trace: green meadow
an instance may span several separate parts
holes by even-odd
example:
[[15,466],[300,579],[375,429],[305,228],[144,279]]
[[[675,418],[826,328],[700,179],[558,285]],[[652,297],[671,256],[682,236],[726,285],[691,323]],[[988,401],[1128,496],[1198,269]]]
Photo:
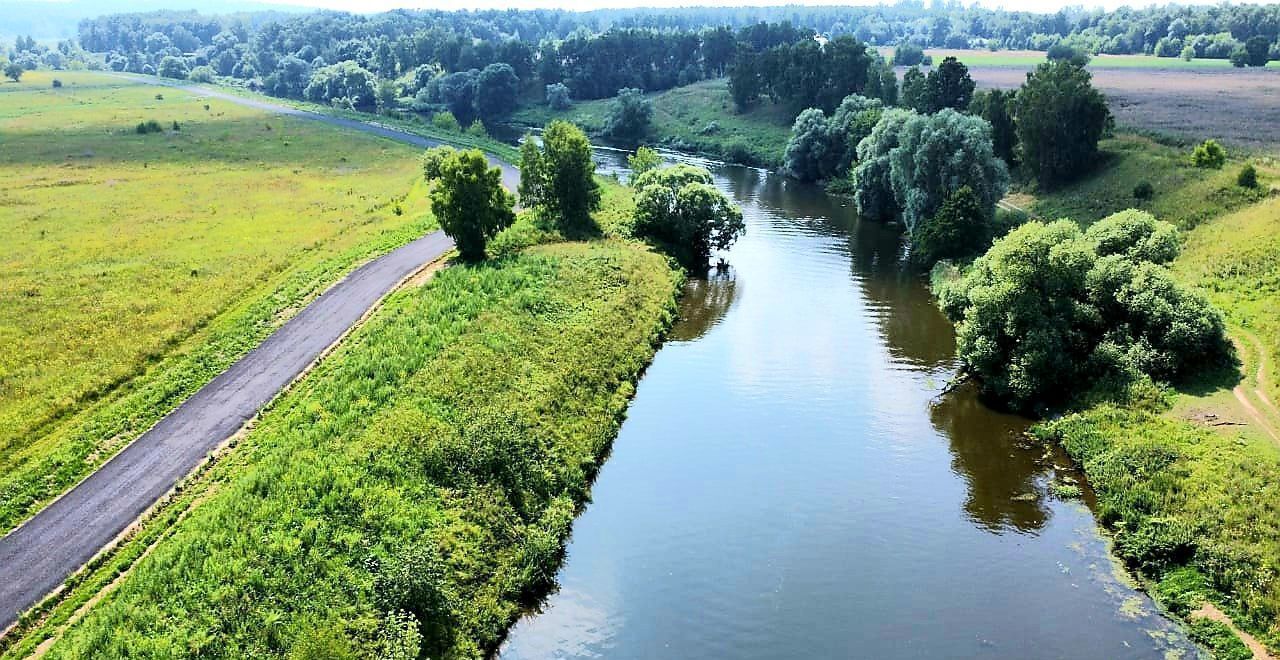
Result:
[[[713,79],[648,95],[654,111],[646,142],[750,165],[774,167],[781,162],[794,117],[781,105],[766,102],[743,113],[736,111],[725,79]],[[568,110],[561,112],[554,111],[544,104],[525,106],[512,117],[519,124],[540,127],[554,119],[567,119],[590,131],[598,131],[603,127],[612,99],[577,102]]]
[[[0,248],[0,417],[0,529],[7,530],[97,466],[261,340],[308,301],[359,263],[436,228],[427,208],[416,149],[356,132],[278,116],[178,90],[89,73],[38,71],[0,85],[0,222],[6,229]],[[136,126],[154,120],[163,130],[142,134]]]

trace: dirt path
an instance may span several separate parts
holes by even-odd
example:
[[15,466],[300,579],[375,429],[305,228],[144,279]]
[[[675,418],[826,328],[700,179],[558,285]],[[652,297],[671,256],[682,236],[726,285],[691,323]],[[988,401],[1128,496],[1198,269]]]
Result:
[[[8,629],[24,611],[61,586],[64,580],[105,548],[224,441],[244,426],[272,399],[327,352],[390,291],[453,248],[453,242],[438,230],[360,267],[316,299],[259,345],[88,477],[0,540],[0,632]],[[440,143],[392,128],[328,116],[176,82],[161,84],[240,104],[353,129],[425,147]],[[515,167],[491,157],[503,171],[504,184],[515,189],[519,174]]]
[[1236,339],[1237,348],[1245,349],[1244,342],[1248,342],[1258,362],[1252,385],[1248,383],[1248,376],[1233,388],[1233,395],[1251,420],[1276,444],[1280,446],[1280,434],[1277,430],[1280,425],[1276,420],[1280,417],[1280,413],[1266,393],[1266,378],[1267,358],[1266,351],[1257,337],[1247,331],[1241,330],[1236,332],[1244,340]]
[[1232,631],[1250,650],[1255,660],[1278,660],[1266,648],[1263,644],[1251,635],[1239,629],[1229,617],[1212,603],[1206,603],[1201,607],[1190,614],[1190,619],[1204,618],[1221,623],[1229,627]]

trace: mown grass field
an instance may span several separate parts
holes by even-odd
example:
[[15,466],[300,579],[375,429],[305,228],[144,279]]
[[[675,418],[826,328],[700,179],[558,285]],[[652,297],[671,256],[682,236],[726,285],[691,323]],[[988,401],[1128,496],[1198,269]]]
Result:
[[[266,336],[307,301],[360,262],[432,230],[416,149],[358,133],[278,116],[169,88],[139,84],[90,73],[29,71],[20,82],[0,84],[0,222],[6,229],[0,245],[0,402],[0,529],[7,530],[87,473]],[[162,133],[138,134],[134,126],[149,119],[162,124]],[[64,83],[60,90],[50,87],[55,76]]]
[[[654,110],[652,122],[646,142],[748,164],[773,167],[780,164],[795,116],[781,106],[765,103],[744,113],[737,113],[729,93],[727,79],[713,79],[648,95]],[[524,107],[513,116],[515,123],[540,127],[554,119],[567,119],[591,131],[598,131],[603,127],[612,99],[576,102],[568,111],[557,112],[542,104]]]
[[[1117,555],[1153,584],[1156,596],[1175,613],[1186,616],[1207,599],[1215,603],[1241,627],[1275,650],[1280,648],[1280,442],[1271,432],[1280,428],[1276,360],[1280,353],[1280,198],[1268,193],[1277,173],[1271,165],[1259,163],[1263,182],[1258,191],[1245,191],[1234,184],[1242,160],[1231,160],[1223,170],[1200,170],[1185,164],[1186,151],[1138,137],[1124,136],[1103,143],[1109,157],[1097,174],[1064,189],[1041,195],[1032,206],[1036,213],[1049,218],[1070,217],[1084,224],[1126,207],[1141,206],[1185,229],[1183,253],[1171,266],[1176,278],[1202,292],[1223,312],[1240,349],[1241,373],[1235,378],[1209,377],[1160,396],[1144,396],[1127,405],[1103,404],[1040,426],[1037,433],[1060,442],[1084,469],[1098,498],[1100,521],[1115,533]],[[1131,188],[1144,179],[1153,183],[1157,196],[1148,204],[1134,204]]]
[[[604,240],[532,247],[486,263],[448,267],[424,286],[397,291],[339,350],[273,406],[237,448],[202,479],[209,493],[98,603],[49,648],[50,657],[156,656],[171,657],[417,657],[419,648],[429,657],[479,657],[497,645],[509,624],[552,585],[572,520],[611,444],[636,382],[673,316],[680,277],[661,256],[632,241]],[[20,656],[58,627],[52,620],[8,650]]]

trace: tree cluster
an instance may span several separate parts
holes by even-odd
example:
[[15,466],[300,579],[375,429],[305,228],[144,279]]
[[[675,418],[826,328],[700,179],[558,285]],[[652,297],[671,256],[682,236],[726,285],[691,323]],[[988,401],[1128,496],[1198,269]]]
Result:
[[939,286],[942,307],[957,328],[957,351],[967,372],[978,379],[985,394],[1018,410],[1036,412],[1068,401],[1095,387],[1120,387],[1142,376],[1168,382],[1226,362],[1231,354],[1221,315],[1201,296],[1177,284],[1164,266],[1178,254],[1177,230],[1142,211],[1130,210],[1109,217],[1082,231],[1074,221],[1028,222],[998,241],[961,276]]
[[703,265],[714,250],[726,249],[746,231],[741,210],[713,186],[710,173],[704,168],[681,164],[672,167],[650,168],[635,177],[633,181],[636,205],[634,230],[637,236],[654,240],[669,250],[684,264],[690,266]]
[[797,110],[813,107],[830,112],[849,94],[860,94],[888,100],[896,97],[896,80],[883,60],[875,51],[853,37],[846,35],[822,43],[807,35],[796,41],[774,45],[762,50],[756,50],[741,41],[730,74],[730,89],[736,106],[740,109],[750,108],[762,95]]
[[599,208],[601,196],[600,188],[594,177],[595,167],[589,142],[583,131],[569,122],[554,121],[546,126],[540,140],[526,136],[521,148],[519,193],[521,204],[538,212],[543,220],[555,226],[566,235],[579,236],[598,231],[590,214]]

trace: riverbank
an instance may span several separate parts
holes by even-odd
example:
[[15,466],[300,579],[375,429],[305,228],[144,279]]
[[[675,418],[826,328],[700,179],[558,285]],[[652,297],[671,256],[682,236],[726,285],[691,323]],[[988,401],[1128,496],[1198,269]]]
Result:
[[21,657],[47,638],[50,657],[115,656],[124,652],[165,654],[175,646],[228,656],[312,648],[354,657],[423,652],[436,657],[478,657],[494,647],[512,621],[551,586],[574,515],[585,502],[592,477],[604,459],[635,385],[671,320],[680,277],[661,256],[630,240],[604,239],[592,242],[537,245],[485,263],[444,269],[424,286],[398,291],[331,357],[273,406],[230,454],[189,486],[202,500],[161,532],[140,532],[155,543],[144,554],[128,545],[121,552],[143,555],[131,566],[107,568],[128,574],[64,630],[60,629],[76,608],[68,607],[27,630],[5,657]]
[[[1102,404],[1035,427],[1034,435],[1060,443],[1083,468],[1098,499],[1099,520],[1115,537],[1115,553],[1148,583],[1165,608],[1187,620],[1207,601],[1275,652],[1280,646],[1280,440],[1272,436],[1280,424],[1280,411],[1276,410],[1276,358],[1280,351],[1280,231],[1280,199],[1267,194],[1276,173],[1270,162],[1256,162],[1265,179],[1257,191],[1236,187],[1234,177],[1244,162],[1232,159],[1222,170],[1200,170],[1188,165],[1183,151],[1130,135],[1104,141],[1104,166],[1089,179],[1032,200],[1029,208],[1040,217],[1070,217],[1084,225],[1123,208],[1138,206],[1180,226],[1185,232],[1183,252],[1171,267],[1176,278],[1204,293],[1226,316],[1242,362],[1240,373],[1212,374],[1176,389],[1140,392],[1128,402]],[[1194,620],[1190,631],[1222,657],[1250,657],[1222,624]],[[1138,203],[1129,191],[1143,181],[1152,183],[1157,195],[1150,202]]]
[[[652,121],[644,142],[688,153],[706,156],[727,162],[769,168],[780,166],[794,118],[782,105],[765,102],[745,112],[737,112],[729,92],[726,78],[703,81],[686,86],[646,95],[654,110]],[[556,119],[568,120],[596,134],[602,129],[613,98],[577,102],[566,111],[555,111],[542,103],[521,108],[512,116],[512,123],[526,127],[541,127]]]

